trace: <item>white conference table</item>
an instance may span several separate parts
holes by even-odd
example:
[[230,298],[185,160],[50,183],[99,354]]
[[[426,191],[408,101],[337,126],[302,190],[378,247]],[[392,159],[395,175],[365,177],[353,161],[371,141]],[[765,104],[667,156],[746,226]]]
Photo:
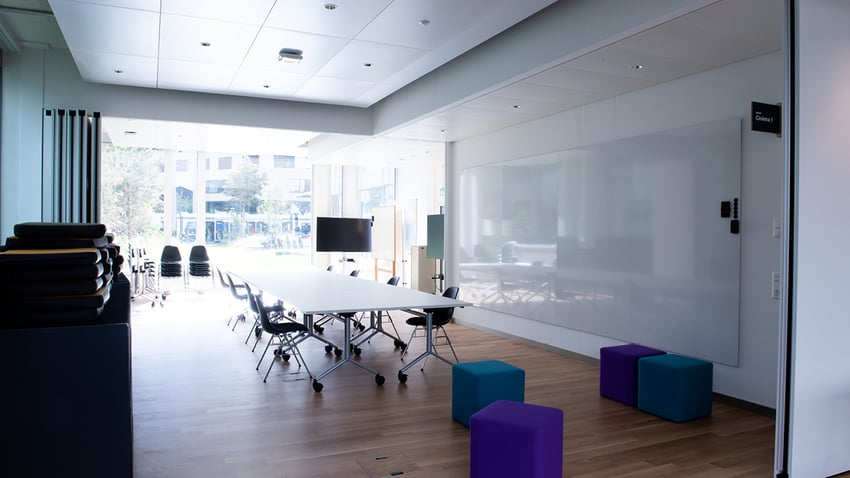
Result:
[[[414,290],[309,267],[246,267],[230,269],[232,273],[257,288],[293,306],[302,312],[309,334],[313,334],[312,317],[331,314],[341,319],[345,325],[342,360],[338,361],[316,376],[313,381],[313,389],[319,393],[324,386],[318,381],[346,363],[351,363],[374,374],[376,383],[380,385],[384,383],[384,376],[351,358],[351,318],[342,315],[364,312],[373,313],[377,311],[400,310],[426,317],[426,350],[399,370],[398,379],[402,384],[408,379],[404,371],[431,355],[451,365],[451,362],[434,351],[431,329],[432,317],[424,309],[473,306],[471,303]],[[324,338],[316,337],[328,344],[333,345]]]

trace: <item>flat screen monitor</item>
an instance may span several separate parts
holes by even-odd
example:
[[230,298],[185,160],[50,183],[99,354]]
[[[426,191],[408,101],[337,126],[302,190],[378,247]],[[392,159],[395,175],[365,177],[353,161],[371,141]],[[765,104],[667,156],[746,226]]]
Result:
[[371,252],[371,236],[372,220],[359,218],[317,217],[315,235],[317,252]]

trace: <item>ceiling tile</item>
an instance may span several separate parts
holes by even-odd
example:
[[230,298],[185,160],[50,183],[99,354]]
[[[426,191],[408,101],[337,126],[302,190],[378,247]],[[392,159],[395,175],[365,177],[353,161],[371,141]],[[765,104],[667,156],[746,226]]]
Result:
[[[335,37],[271,28],[262,28],[244,61],[244,66],[269,70],[290,72],[305,75],[312,75],[320,69],[329,61],[347,44],[349,40]],[[281,48],[293,48],[302,50],[304,58],[299,64],[289,63],[278,60],[278,53]]]
[[[61,0],[54,0],[51,5],[67,42],[72,51],[93,51],[140,56],[157,57],[159,21],[157,13]],[[92,29],[92,23],[96,23],[100,27]]]
[[[300,87],[310,79],[311,76],[257,69],[242,68],[238,71],[227,92],[243,95],[265,97],[292,97]],[[264,87],[265,84],[268,88]]]
[[[334,36],[352,39],[393,1],[391,0],[332,0],[318,2],[314,1],[294,0],[278,0],[267,19],[265,25],[269,27]],[[329,11],[323,7],[323,3],[332,3],[338,6],[335,10]]]
[[370,88],[374,86],[375,83],[324,77],[313,77],[300,88],[296,94],[296,98],[301,100],[345,105],[352,106],[365,106],[357,101],[357,98]]
[[[201,63],[239,65],[247,53],[258,32],[259,27],[248,25],[227,23],[222,21],[163,14],[161,18],[160,48],[159,52],[160,58],[167,59],[189,61]],[[203,46],[202,42],[207,42],[210,46]]]
[[524,82],[540,85],[567,88],[580,91],[597,92],[603,94],[607,97],[651,86],[655,83],[649,80],[576,69],[571,67],[572,63],[567,63],[527,78]]
[[[109,6],[116,7],[154,12],[160,12],[160,0],[72,0],[79,3],[85,3]],[[51,6],[63,0],[49,0]]]
[[190,88],[194,91],[216,92],[225,91],[236,73],[236,67],[231,65],[219,65],[171,60],[161,59],[159,63],[159,69],[157,86],[161,88],[174,89],[183,89]]
[[320,76],[371,82],[377,83],[394,74],[424,54],[423,50],[383,44],[354,40],[349,43],[321,69],[316,74]]
[[[112,54],[79,52],[74,54],[74,59],[81,76],[86,81],[133,86],[156,87],[157,69],[157,62],[155,58]],[[122,72],[117,74],[116,70]]]
[[[636,52],[624,49],[617,46],[610,46],[592,52],[570,61],[570,68],[648,80],[652,82],[667,81],[710,69],[710,65],[672,58],[641,52]],[[641,65],[642,69],[636,69],[635,65]]]
[[756,46],[761,51],[768,52],[777,50],[782,43],[782,39],[784,19],[784,2],[776,0],[735,0],[718,2],[679,19],[677,23],[716,33],[723,36],[738,38],[745,41],[740,43],[740,47],[751,47]]
[[205,0],[162,0],[162,13],[225,21],[258,26],[263,24],[275,2],[274,0],[252,0],[228,1],[224,2]]
[[527,100],[539,102],[546,102],[569,106],[577,106],[600,100],[606,96],[602,93],[596,92],[536,84],[531,81],[521,81],[500,89],[491,95],[523,100]]

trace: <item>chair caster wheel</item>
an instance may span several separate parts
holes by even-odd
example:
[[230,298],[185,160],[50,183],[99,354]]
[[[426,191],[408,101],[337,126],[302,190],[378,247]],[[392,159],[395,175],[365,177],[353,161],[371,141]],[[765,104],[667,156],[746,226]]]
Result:
[[279,349],[274,349],[273,351],[273,355],[276,356],[280,356],[281,354],[281,350]]
[[375,381],[378,386],[380,386],[384,384],[385,382],[385,377],[379,374],[378,373],[375,377]]
[[285,362],[288,362],[290,358],[290,355],[286,353],[284,353],[280,355],[282,360]]
[[325,352],[327,353],[331,353],[332,349],[333,351],[333,346],[329,345],[326,345],[324,348]]
[[394,346],[403,350],[405,346],[405,344],[403,341],[396,339],[394,341]]
[[156,302],[152,302],[151,305],[152,308],[154,308],[156,304]]
[[354,346],[353,349],[354,354],[359,357],[361,355],[362,349],[356,346]]
[[360,331],[361,331],[365,330],[365,326],[361,324],[357,324],[359,325],[357,326]]
[[320,326],[314,326],[314,331],[319,334],[323,334],[324,328]]
[[337,357],[341,357],[343,353],[343,352],[341,349],[337,348],[335,348],[334,351],[335,356]]
[[313,380],[312,387],[314,391],[318,393],[322,391],[323,387],[323,384],[315,380]]
[[398,379],[401,384],[407,383],[406,382],[408,377],[407,374],[404,373],[400,371],[398,373]]
[[255,327],[254,331],[254,335],[257,337],[261,336],[262,334],[262,328],[260,327]]

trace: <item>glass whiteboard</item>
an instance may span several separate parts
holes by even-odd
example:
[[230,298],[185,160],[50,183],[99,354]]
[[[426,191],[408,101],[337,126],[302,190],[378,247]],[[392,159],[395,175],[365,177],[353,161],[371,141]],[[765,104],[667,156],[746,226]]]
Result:
[[[731,365],[738,364],[740,234],[731,233],[731,217],[721,217],[721,203],[741,198],[741,122],[738,118],[703,124],[468,169],[461,172],[459,194],[460,285],[465,298],[483,308]],[[734,212],[741,215],[740,202]]]

